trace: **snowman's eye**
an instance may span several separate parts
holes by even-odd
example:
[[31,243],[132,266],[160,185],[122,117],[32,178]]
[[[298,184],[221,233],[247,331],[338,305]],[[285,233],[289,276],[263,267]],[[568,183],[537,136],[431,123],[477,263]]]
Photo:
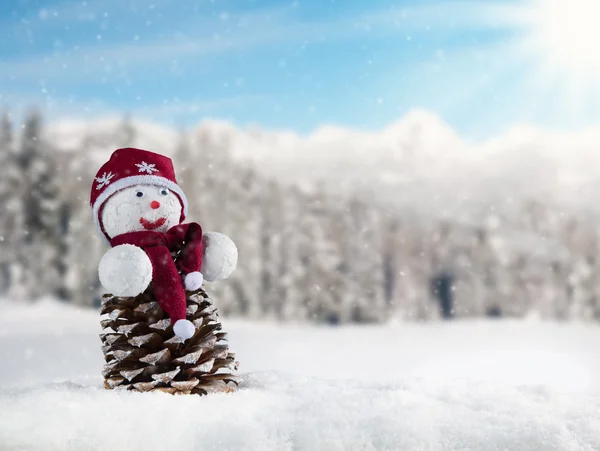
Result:
[[138,191],[136,194],[136,196],[141,198],[142,196],[143,198],[144,194],[142,191]]
[[166,196],[168,194],[168,190],[166,189],[161,189],[160,192],[161,195]]

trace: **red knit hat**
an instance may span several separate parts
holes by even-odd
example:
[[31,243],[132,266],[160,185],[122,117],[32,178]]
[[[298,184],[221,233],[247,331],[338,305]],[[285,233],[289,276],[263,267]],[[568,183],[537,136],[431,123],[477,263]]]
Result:
[[180,222],[184,221],[188,208],[188,203],[184,192],[178,185],[175,177],[175,173],[171,159],[162,155],[144,150],[133,148],[122,148],[114,151],[109,160],[98,171],[91,188],[90,203],[93,209],[93,215],[95,223],[102,236],[106,237],[100,217],[102,207],[108,198],[117,192],[125,188],[137,185],[149,185],[165,187],[177,195],[182,207]]

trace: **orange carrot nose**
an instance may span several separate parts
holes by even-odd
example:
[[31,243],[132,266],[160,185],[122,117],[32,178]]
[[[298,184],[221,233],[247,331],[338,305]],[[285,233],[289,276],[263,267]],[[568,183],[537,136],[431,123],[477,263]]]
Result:
[[160,207],[160,203],[158,201],[154,200],[150,203],[150,207],[153,209],[158,209]]

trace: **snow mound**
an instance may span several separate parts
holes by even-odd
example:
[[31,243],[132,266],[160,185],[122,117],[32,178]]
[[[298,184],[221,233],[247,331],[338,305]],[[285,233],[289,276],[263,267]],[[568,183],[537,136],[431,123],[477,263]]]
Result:
[[230,343],[242,365],[244,382],[239,392],[202,397],[103,390],[100,372],[103,363],[99,338],[99,312],[46,301],[30,305],[18,305],[0,301],[0,421],[0,451],[46,450],[186,450],[383,450],[572,451],[600,449],[600,358],[597,351],[600,329],[593,325],[515,321],[433,323],[359,327],[323,327],[261,323],[224,319],[224,327],[230,334]]
[[175,396],[160,393],[144,394],[106,391],[98,387],[86,387],[70,383],[47,385],[21,390],[0,391],[0,442],[6,450],[95,450],[126,449],[130,451],[176,449],[180,451],[193,450],[407,450],[579,450],[600,448],[600,419],[597,414],[600,398],[557,394],[539,387],[501,387],[484,383],[475,384],[457,380],[443,386],[417,382],[393,383],[334,381],[272,373],[255,373],[247,376],[246,387],[236,394],[214,395],[209,397]]

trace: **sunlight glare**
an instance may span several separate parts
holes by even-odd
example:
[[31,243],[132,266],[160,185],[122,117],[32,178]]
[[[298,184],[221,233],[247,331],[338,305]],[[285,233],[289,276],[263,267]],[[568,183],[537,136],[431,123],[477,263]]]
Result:
[[600,76],[600,52],[598,46],[600,42],[600,0],[533,0],[532,9],[534,20],[532,24],[532,37],[545,52],[549,61],[565,70],[586,76]]

